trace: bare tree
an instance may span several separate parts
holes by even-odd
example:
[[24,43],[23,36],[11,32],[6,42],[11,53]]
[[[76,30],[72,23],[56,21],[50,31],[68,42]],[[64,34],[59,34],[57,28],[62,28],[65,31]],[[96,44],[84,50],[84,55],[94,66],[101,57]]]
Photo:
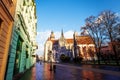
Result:
[[100,64],[100,55],[101,45],[103,42],[105,36],[103,36],[104,34],[104,30],[102,29],[105,29],[101,26],[101,22],[100,18],[93,16],[88,17],[85,21],[86,21],[86,23],[84,27],[82,27],[82,29],[86,29],[88,31],[89,35],[93,41],[95,46],[96,52],[98,59],[98,64]]
[[120,23],[119,23],[112,29],[114,30],[113,35],[114,40],[120,42]]
[[[117,26],[119,28],[120,25],[119,24],[119,17],[115,13],[111,11],[104,11],[100,14],[100,19],[102,21],[102,24],[104,27],[106,31],[106,34],[110,40],[112,46],[112,48],[116,58],[116,63],[117,63],[117,65],[119,65],[119,61],[118,61],[117,53],[115,48],[115,45],[113,45],[113,42],[115,41],[116,38],[119,36],[114,34],[118,34],[117,32],[119,32],[119,29],[117,29]],[[117,30],[118,30],[118,31]],[[117,31],[117,32],[116,32]]]

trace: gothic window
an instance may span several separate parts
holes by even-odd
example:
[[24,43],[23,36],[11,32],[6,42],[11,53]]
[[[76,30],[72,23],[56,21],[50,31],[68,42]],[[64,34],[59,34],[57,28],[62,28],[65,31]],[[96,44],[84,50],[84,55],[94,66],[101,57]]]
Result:
[[86,52],[86,47],[83,47],[83,51]]
[[85,59],[86,61],[87,59],[87,54],[86,47],[83,47],[83,52]]

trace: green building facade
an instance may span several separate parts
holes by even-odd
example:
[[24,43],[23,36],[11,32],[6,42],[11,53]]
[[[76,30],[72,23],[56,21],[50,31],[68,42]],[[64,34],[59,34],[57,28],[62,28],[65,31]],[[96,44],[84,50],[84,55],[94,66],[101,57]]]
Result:
[[[31,56],[35,53],[35,51],[37,48],[36,39],[35,41],[36,33],[36,14],[35,9],[36,11],[34,0],[30,0],[27,2],[24,0],[18,0],[17,3],[16,11],[15,16],[15,20],[12,34],[11,39],[10,50],[9,48],[8,62],[6,71],[6,75],[5,79],[8,80],[13,80],[13,77],[18,74],[21,73],[25,72],[27,70],[31,68],[29,67],[32,67],[34,63],[33,60],[34,57]],[[33,9],[34,11],[33,10],[30,14],[30,9]],[[24,13],[24,10],[29,11]],[[27,20],[29,20],[30,21],[28,24]],[[27,16],[27,19],[26,18]]]

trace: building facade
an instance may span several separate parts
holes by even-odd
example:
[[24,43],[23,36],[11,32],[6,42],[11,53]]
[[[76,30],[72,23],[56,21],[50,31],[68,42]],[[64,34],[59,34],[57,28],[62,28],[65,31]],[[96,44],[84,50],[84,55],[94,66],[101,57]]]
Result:
[[9,48],[11,37],[13,25],[14,20],[14,16],[15,12],[14,14],[16,6],[16,1],[18,0],[0,0],[0,80],[4,80],[6,69],[7,62],[8,56]]
[[[96,55],[95,54],[95,47],[93,42],[91,38],[86,34],[82,35],[78,35],[78,34],[76,31],[73,35],[73,38],[67,39],[64,37],[63,31],[62,30],[60,38],[56,40],[53,32],[51,32],[51,34],[47,41],[45,42],[44,49],[44,61],[50,61],[52,57],[52,60],[53,62],[57,60],[61,61],[60,60],[60,57],[63,53],[66,57],[67,56],[71,58],[71,60],[76,57],[83,57],[83,60],[90,60],[97,59]],[[53,53],[49,54],[51,50],[51,52]],[[75,48],[76,46],[76,50]]]
[[36,5],[34,1],[35,0],[17,0],[17,4],[15,14],[15,19],[14,23],[13,28],[11,39],[9,51],[8,56],[8,64],[6,70],[6,75],[5,79],[8,80],[13,80],[13,76],[14,77],[18,74],[24,72],[28,69],[34,64],[32,55],[36,52],[35,51],[37,48],[36,40],[35,39],[37,34],[36,29],[37,20],[36,13]]

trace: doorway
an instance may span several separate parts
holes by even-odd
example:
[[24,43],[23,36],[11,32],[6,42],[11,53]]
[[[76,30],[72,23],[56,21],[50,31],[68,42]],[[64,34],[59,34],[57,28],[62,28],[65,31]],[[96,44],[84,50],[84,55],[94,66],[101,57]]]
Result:
[[14,74],[12,75],[15,75],[19,73],[20,66],[21,56],[22,48],[23,40],[19,37],[18,39],[16,51],[15,61],[14,68]]

